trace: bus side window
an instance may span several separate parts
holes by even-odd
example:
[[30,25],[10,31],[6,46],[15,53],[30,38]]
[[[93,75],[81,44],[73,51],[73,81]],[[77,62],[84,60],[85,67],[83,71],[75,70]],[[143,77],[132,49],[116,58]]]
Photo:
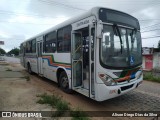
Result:
[[58,47],[57,51],[60,52],[70,52],[71,48],[71,32],[72,28],[70,24],[69,26],[67,26],[63,28],[59,29],[57,33],[58,33],[57,35],[58,37],[57,36],[58,40]]
[[27,41],[26,44],[26,53],[31,53],[32,51],[32,45],[31,47],[32,43],[31,41]]
[[63,46],[64,44],[63,48],[64,46],[63,50],[66,52],[67,52],[71,50],[71,28],[72,30],[71,26],[68,26],[64,28],[63,31]]
[[63,45],[63,29],[59,29],[57,33],[58,38],[57,36],[58,46],[57,51],[60,52],[61,52],[64,50],[62,49]]
[[36,53],[36,39],[33,39],[31,43],[32,43],[32,53]]
[[46,53],[54,53],[56,50],[56,46],[57,48],[56,43],[57,43],[56,40],[56,32],[54,31],[50,33],[45,36],[45,41],[44,48],[46,49],[44,49]]

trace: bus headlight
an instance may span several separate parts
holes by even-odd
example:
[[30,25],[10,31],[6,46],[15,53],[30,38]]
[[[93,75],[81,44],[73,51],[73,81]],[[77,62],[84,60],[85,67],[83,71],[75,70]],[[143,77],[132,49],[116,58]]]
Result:
[[109,76],[105,74],[101,73],[99,73],[99,76],[102,81],[108,86],[111,86],[116,85],[115,79],[114,81],[110,76]]

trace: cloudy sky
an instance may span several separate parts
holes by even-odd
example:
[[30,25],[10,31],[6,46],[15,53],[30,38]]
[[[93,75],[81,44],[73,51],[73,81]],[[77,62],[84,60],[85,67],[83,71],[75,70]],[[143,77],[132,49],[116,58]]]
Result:
[[130,14],[134,16],[139,19],[141,27],[142,38],[142,47],[157,47],[158,42],[160,39],[160,0],[0,0],[0,41],[4,41],[6,45],[0,45],[0,47],[8,51],[15,47],[19,46],[21,42],[37,34],[46,30],[47,29],[68,19],[83,13],[93,7],[98,6],[106,7],[111,8],[125,12]]

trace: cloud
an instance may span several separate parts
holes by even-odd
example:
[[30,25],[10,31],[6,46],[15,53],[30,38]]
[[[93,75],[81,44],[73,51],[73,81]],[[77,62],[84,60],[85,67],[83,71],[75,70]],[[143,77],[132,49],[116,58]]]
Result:
[[9,37],[1,37],[0,39],[4,41],[4,45],[1,45],[2,48],[5,49],[6,53],[7,52],[14,48],[15,47],[19,47],[21,42],[21,41],[25,40],[25,36],[23,35],[16,34],[18,35],[13,35]]
[[0,30],[0,39],[3,38],[9,38],[10,35],[8,33],[4,33],[6,32]]
[[[153,0],[141,0],[143,1],[137,0],[98,0],[100,1],[94,0],[83,0],[79,1],[71,0],[32,0],[11,0],[6,2],[6,0],[1,0],[0,3],[0,37],[4,39],[5,39],[6,43],[5,45],[5,49],[9,50],[10,49],[17,46],[26,39],[27,39],[48,29],[70,18],[82,13],[91,8],[97,6],[101,6],[111,8],[122,11],[126,12],[140,19],[152,19],[159,18],[160,14],[160,8],[157,6],[153,6],[153,4],[158,4],[158,1],[153,2]],[[158,21],[141,21],[141,28],[150,25],[154,24]],[[159,31],[154,31],[156,32],[142,34],[142,37],[148,37],[152,35],[160,34]],[[148,45],[149,46],[153,43],[147,42],[150,40],[145,40],[147,41],[146,43],[143,39],[143,44],[147,46]],[[154,41],[154,44],[156,44],[157,40],[153,39],[152,42]],[[76,9],[76,8],[80,8],[81,9]],[[15,42],[10,42],[13,41]]]

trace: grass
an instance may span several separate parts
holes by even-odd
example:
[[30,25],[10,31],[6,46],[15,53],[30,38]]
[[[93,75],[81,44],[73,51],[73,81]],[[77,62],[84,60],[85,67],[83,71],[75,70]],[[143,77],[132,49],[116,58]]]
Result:
[[87,116],[87,114],[83,111],[78,108],[76,109],[75,110],[71,112],[72,120],[90,120]]
[[42,104],[48,104],[53,107],[57,108],[57,110],[69,110],[69,107],[67,102],[60,100],[62,99],[58,96],[52,95],[48,95],[45,93],[41,95],[37,95],[37,97],[41,97],[42,98],[38,100],[37,103]]
[[37,101],[37,103],[42,104],[47,104],[51,106],[52,107],[56,108],[57,111],[53,113],[52,117],[60,117],[66,114],[67,113],[69,113],[72,118],[72,120],[89,120],[89,118],[88,118],[86,113],[79,109],[72,110],[67,102],[61,99],[62,98],[56,95],[47,95],[45,92],[44,94],[38,95],[36,96],[41,98]]
[[36,96],[42,98],[38,100],[37,103],[42,104],[48,104],[53,107],[59,99],[60,98],[58,98],[53,95],[54,96],[50,96],[45,93],[41,95],[38,95]]
[[28,76],[23,77],[28,81],[30,81],[30,77]]
[[26,79],[28,81],[30,81],[30,77],[28,76],[23,76],[25,77],[20,77]]
[[57,117],[62,116],[65,112],[66,111],[70,110],[69,104],[65,101],[63,101],[59,96],[51,95],[53,96],[48,95],[45,93],[41,95],[36,96],[39,97],[40,97],[42,98],[38,100],[37,103],[42,104],[47,104],[51,106],[56,108],[57,111],[53,114],[53,117]]
[[8,66],[9,64],[4,62],[0,62],[0,65],[3,66]]
[[148,72],[144,73],[144,80],[146,80],[160,83],[160,77],[156,76],[151,72]]
[[8,68],[6,71],[12,71],[12,70]]

